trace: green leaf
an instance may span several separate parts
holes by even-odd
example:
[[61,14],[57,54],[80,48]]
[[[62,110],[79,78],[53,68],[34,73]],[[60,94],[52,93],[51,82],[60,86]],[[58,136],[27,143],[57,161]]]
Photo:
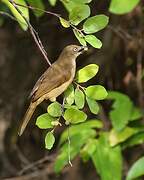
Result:
[[102,47],[102,43],[96,36],[92,35],[87,35],[86,34],[85,39],[89,44],[95,48],[101,49],[100,48]]
[[92,156],[92,155],[95,151],[97,147],[97,139],[93,139],[91,137],[83,148],[80,153],[81,153],[82,159],[85,161],[89,160],[90,156]]
[[58,0],[48,0],[51,6],[55,6],[57,1]]
[[93,0],[71,0],[65,1],[67,0],[61,0],[61,1],[65,7],[68,11],[69,12],[71,12],[75,7],[76,9],[77,5],[81,6],[79,5],[85,5],[83,4],[88,3],[92,1]]
[[140,1],[141,0],[111,0],[110,6],[109,9],[110,12],[116,14],[123,14],[128,13],[134,9]]
[[91,128],[103,128],[103,122],[100,120],[96,119],[92,119],[88,121],[81,124],[80,125],[84,126],[82,127]]
[[92,112],[90,113],[97,114],[98,114],[99,110],[99,106],[97,102],[94,100],[87,97],[86,98],[90,111]]
[[74,8],[73,8],[71,12],[70,11],[69,19],[72,24],[76,26],[82,21],[88,17],[90,16],[90,9],[88,5],[78,5]]
[[[79,128],[78,130],[79,126],[74,126],[73,125],[71,129],[70,127],[69,133],[70,131],[70,136],[69,134],[70,138],[73,136],[77,134],[81,134],[83,136],[85,134],[89,134],[90,135],[91,133],[91,137],[95,137],[97,133],[96,132],[95,130],[91,128],[86,129],[82,129],[80,130]],[[68,134],[67,129],[62,133],[60,141],[60,145],[67,141],[68,137]],[[80,127],[80,128],[82,127],[84,126],[81,126]]]
[[92,99],[97,100],[102,100],[106,98],[108,94],[106,90],[103,86],[99,85],[95,85],[87,87],[85,91],[86,95],[87,96]]
[[87,34],[91,34],[99,31],[106,27],[108,23],[109,19],[107,16],[103,15],[97,15],[92,17],[91,17],[86,20],[83,25],[84,32]]
[[[79,135],[80,133],[81,136],[85,136],[85,134],[89,135],[91,138],[95,137],[97,133],[96,132],[94,129],[90,128],[86,129],[87,128],[81,129],[81,132],[78,125],[78,127],[73,126],[70,130],[69,132],[70,132],[69,136],[70,138],[78,134]],[[60,141],[60,145],[67,141],[68,137],[68,130],[66,129],[62,134]],[[80,128],[82,127],[81,125]]]
[[124,142],[122,148],[123,146],[123,150],[124,149],[128,147],[132,147],[136,145],[143,144],[144,142],[144,132],[139,132],[141,133],[138,133],[129,138],[128,140]]
[[56,119],[51,116],[47,113],[41,115],[37,118],[36,123],[36,125],[40,128],[42,129],[53,128],[52,122],[56,120]]
[[55,138],[52,132],[48,132],[46,135],[45,140],[45,148],[50,150],[52,148],[55,141]]
[[75,93],[75,103],[78,108],[81,109],[84,107],[85,101],[85,96],[83,92],[78,88],[76,88]]
[[72,1],[68,1],[62,0],[61,1],[69,13],[73,10],[71,9],[73,9],[78,5]]
[[143,117],[144,116],[142,112],[139,108],[135,107],[133,107],[133,109],[131,113],[130,121],[138,120],[139,119]]
[[73,105],[65,104],[64,108],[67,109],[74,108],[72,109],[77,109],[79,108],[75,105]]
[[60,148],[60,152],[56,158],[56,160],[54,166],[54,170],[57,174],[58,173],[69,163],[68,160],[68,156],[70,153],[71,160],[77,155],[80,151],[81,146],[83,145],[85,140],[81,140],[82,141],[78,143],[77,140],[77,138],[80,138],[81,139],[81,135],[77,135],[72,137],[71,138],[70,152],[68,150],[68,145],[67,143],[63,145],[61,149]]
[[70,27],[70,23],[66,20],[63,18],[59,17],[60,22],[62,26],[66,28]]
[[[7,0],[2,0],[2,2],[6,4],[13,14],[22,28],[22,29],[26,31],[28,28],[28,26],[25,20],[24,19],[12,4]],[[21,7],[19,6],[18,8],[25,17],[28,21],[29,19],[29,13],[27,8]],[[15,0],[15,2],[19,4],[26,5],[25,1],[23,0]]]
[[123,94],[118,92],[110,91],[108,94],[108,95],[107,99],[111,99],[115,100],[112,106],[112,109],[109,114],[110,116],[110,118],[112,122],[113,127],[118,131],[119,131],[126,127],[126,126],[131,118],[133,107],[133,105],[131,101],[128,96],[127,96]]
[[134,163],[130,169],[127,176],[126,180],[136,179],[137,178],[143,175],[144,175],[144,157],[142,157]]
[[74,102],[74,88],[72,84],[71,84],[64,93],[64,98],[65,96],[66,102],[70,105],[72,105]]
[[89,3],[93,0],[68,0],[78,4],[84,4]]
[[[21,6],[17,6],[17,7],[26,19],[29,20],[29,12],[28,8],[26,8]],[[28,5],[26,3],[25,0],[14,0],[15,3],[20,4],[26,6]]]
[[64,113],[64,118],[66,121],[66,122],[74,124],[78,123],[83,122],[87,119],[87,116],[84,112],[77,109],[69,108],[70,109],[66,109]]
[[[87,133],[88,130],[90,134],[90,130],[94,129],[95,128],[102,128],[103,126],[103,125],[102,121],[96,119],[92,119],[92,120],[87,121],[79,124],[73,125],[69,127],[70,137],[74,136],[73,135],[81,133],[81,134],[86,133]],[[65,130],[62,134],[61,136],[60,143],[61,144],[65,141],[67,140],[68,133],[67,135],[67,130]],[[91,131],[91,135],[93,136],[96,135],[96,131],[95,130],[93,131],[95,132]]]
[[53,102],[55,103],[51,103],[48,107],[47,110],[50,115],[54,117],[60,117],[62,114],[62,109],[61,104],[57,103],[59,102]]
[[95,64],[90,64],[86,66],[78,71],[76,76],[77,78],[77,80],[75,80],[79,83],[83,83],[86,82],[92,78],[96,75],[99,69],[99,66]]
[[[79,134],[77,134],[71,137],[70,142],[71,140],[70,148],[69,150],[68,145],[68,143],[63,144],[63,145],[60,150],[60,154],[57,157],[54,165],[54,169],[56,173],[60,172],[67,163],[68,165],[68,155],[70,154],[71,160],[77,155],[78,155],[79,152],[80,154],[81,147],[91,138],[93,133],[90,132],[92,131],[87,131],[87,133]],[[79,138],[79,142],[78,140]],[[70,152],[68,151],[70,150]],[[94,130],[93,131],[94,133]],[[68,132],[67,133],[68,135]]]
[[109,137],[109,141],[111,146],[114,146],[120,143],[125,141],[126,140],[130,137],[138,132],[138,129],[129,127],[126,127],[126,128],[119,132],[118,132],[113,129],[110,131]]
[[42,10],[38,10],[32,9],[32,10],[35,15],[35,16],[40,17],[44,14],[44,11],[40,11],[46,9],[44,8],[44,4],[42,0],[26,0],[30,6],[41,9]]
[[76,37],[80,43],[81,44],[84,46],[86,46],[86,42],[84,38],[81,34],[81,33],[74,29],[73,30],[73,31]]
[[109,146],[108,139],[108,134],[106,133],[102,134],[98,140],[96,145],[96,149],[94,153],[91,156],[93,162],[97,171],[99,174],[102,180],[121,180],[122,178],[122,158],[120,146],[112,147]]

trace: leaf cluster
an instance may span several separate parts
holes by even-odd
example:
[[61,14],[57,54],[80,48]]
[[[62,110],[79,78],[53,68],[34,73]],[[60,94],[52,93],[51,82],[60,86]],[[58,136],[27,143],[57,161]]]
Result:
[[45,146],[47,149],[51,149],[54,143],[54,137],[53,133],[56,126],[61,125],[60,120],[62,117],[65,121],[65,125],[72,124],[78,124],[86,121],[87,119],[87,115],[83,107],[88,106],[91,113],[95,115],[97,115],[99,111],[99,106],[97,102],[97,101],[105,99],[107,96],[107,92],[103,86],[99,85],[93,85],[86,87],[81,86],[79,83],[83,83],[86,82],[92,78],[97,74],[98,70],[98,66],[95,64],[90,64],[79,70],[77,73],[75,82],[68,87],[64,94],[64,100],[63,104],[58,103],[57,101],[50,104],[47,109],[47,113],[41,115],[37,118],[36,125],[41,129],[52,129],[52,130],[48,132],[45,138]]
[[[97,15],[90,17],[91,13],[91,8],[90,10],[89,3],[93,0],[89,0],[81,1],[83,0],[71,1],[73,0],[68,1],[62,0],[61,2],[63,3],[67,10],[69,14],[68,20],[65,19],[60,17],[60,21],[63,27],[67,28],[71,27],[73,30],[74,34],[80,43],[80,44],[85,45],[88,43],[89,44],[95,48],[96,48],[100,49],[102,46],[102,42],[94,35],[93,34],[103,29],[107,26],[109,19],[106,15],[100,14],[102,15]],[[76,27],[80,24],[81,25],[80,28]],[[81,22],[83,22],[84,21],[83,25]]]
[[[84,0],[86,1],[78,0],[68,0],[70,1],[61,0],[62,3],[67,10],[68,12],[68,20],[67,20],[59,15],[56,15],[56,17],[59,17],[60,22],[63,27],[66,28],[72,28],[74,34],[80,43],[80,44],[84,45],[89,44],[95,48],[99,48],[98,49],[102,47],[102,42],[94,35],[93,34],[101,30],[107,26],[109,20],[107,16],[102,14],[90,17],[91,11],[89,5],[90,1],[92,0]],[[43,1],[39,0],[34,1],[32,0],[17,0],[13,1],[16,3],[17,8],[13,5],[11,1],[7,0],[2,0],[2,4],[3,3],[7,6],[14,16],[21,27],[22,29],[26,31],[28,29],[28,25],[25,19],[26,18],[28,22],[29,20],[29,10],[27,4],[31,6],[33,12],[37,17],[41,17],[46,11],[44,11],[44,6]],[[56,4],[56,0],[49,0],[49,3],[53,6],[57,5]],[[82,28],[80,30],[77,26],[81,23]],[[82,26],[81,22],[84,21],[85,19],[85,21]]]
[[[91,64],[77,71],[76,81],[65,91],[63,104],[56,102],[50,104],[47,109],[47,113],[40,115],[36,121],[36,125],[41,129],[48,131],[45,137],[45,146],[47,149],[51,149],[55,142],[54,132],[56,127],[61,126],[61,119],[63,119],[66,125],[70,125],[69,129],[70,133],[69,135],[67,128],[61,135],[59,145],[59,153],[55,162],[55,172],[59,173],[68,162],[68,155],[70,152],[71,159],[75,158],[79,154],[84,162],[85,162],[91,159],[96,169],[102,180],[122,180],[122,174],[123,165],[122,150],[144,143],[144,127],[142,124],[141,120],[144,116],[142,111],[137,107],[127,95],[114,91],[107,92],[103,86],[99,85],[92,85],[85,87],[81,85],[92,78],[97,74],[99,67],[95,64]],[[108,25],[109,19],[106,15],[102,14],[91,16],[90,4],[93,0],[61,0],[61,2],[67,11],[67,16],[66,18],[59,16],[59,23],[65,28],[71,28],[75,36],[80,43],[80,44],[85,45],[89,44],[93,47],[98,49],[102,47],[102,42],[94,34],[102,30]],[[42,0],[15,0],[15,2],[24,6],[17,6],[19,11],[18,11],[9,0],[1,0],[0,4],[0,8],[6,12],[12,11],[11,12],[18,22],[22,29],[26,31],[28,29],[28,25],[23,16],[29,21],[29,9],[25,7],[29,5],[33,7],[41,9],[41,10],[32,9],[35,16],[39,18],[44,15],[45,5]],[[111,0],[109,6],[109,12],[115,14],[120,15],[131,12],[141,0]],[[106,98],[112,104],[108,114],[111,125],[110,129],[106,131],[103,130],[104,125],[102,121],[97,118],[100,108],[99,100],[102,100]],[[144,157],[141,157],[133,164],[128,173],[126,179],[128,180],[137,178],[144,175]],[[55,6],[58,0],[47,0],[51,6]],[[71,147],[69,153],[67,140],[69,137],[71,141]],[[94,117],[93,119],[89,119],[87,115],[89,111]],[[4,20],[0,17],[0,25]]]

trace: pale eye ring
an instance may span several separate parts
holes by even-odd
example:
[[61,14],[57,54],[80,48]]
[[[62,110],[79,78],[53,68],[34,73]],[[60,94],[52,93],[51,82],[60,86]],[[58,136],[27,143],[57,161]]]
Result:
[[75,52],[78,50],[76,47],[72,50]]

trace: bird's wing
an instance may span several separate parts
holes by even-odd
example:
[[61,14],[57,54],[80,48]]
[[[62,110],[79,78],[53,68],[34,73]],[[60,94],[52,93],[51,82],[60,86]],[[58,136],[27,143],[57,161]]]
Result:
[[57,64],[53,64],[52,66],[48,68],[45,72],[39,79],[36,83],[31,93],[32,99],[32,101],[35,101],[44,95],[48,93],[52,90],[58,87],[63,84],[63,83],[68,81],[71,77],[71,72],[67,70],[68,69],[61,66],[60,68]]
[[42,82],[44,78],[44,74],[46,73],[43,73],[39,79],[38,79],[33,88],[29,96],[29,98],[33,97],[36,91],[38,90],[39,86]]

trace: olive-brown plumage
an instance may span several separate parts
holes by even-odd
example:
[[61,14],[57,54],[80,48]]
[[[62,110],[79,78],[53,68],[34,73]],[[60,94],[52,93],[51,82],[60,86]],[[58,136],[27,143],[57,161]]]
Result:
[[55,101],[58,96],[64,92],[74,79],[76,68],[76,58],[85,50],[87,50],[87,47],[74,45],[70,45],[66,47],[65,47],[63,51],[61,53],[59,57],[42,75],[38,80],[35,85],[30,95],[31,97],[31,102],[24,116],[22,124],[20,128],[19,135],[22,135],[23,131],[24,131],[36,108],[40,103],[46,99],[47,100]]

